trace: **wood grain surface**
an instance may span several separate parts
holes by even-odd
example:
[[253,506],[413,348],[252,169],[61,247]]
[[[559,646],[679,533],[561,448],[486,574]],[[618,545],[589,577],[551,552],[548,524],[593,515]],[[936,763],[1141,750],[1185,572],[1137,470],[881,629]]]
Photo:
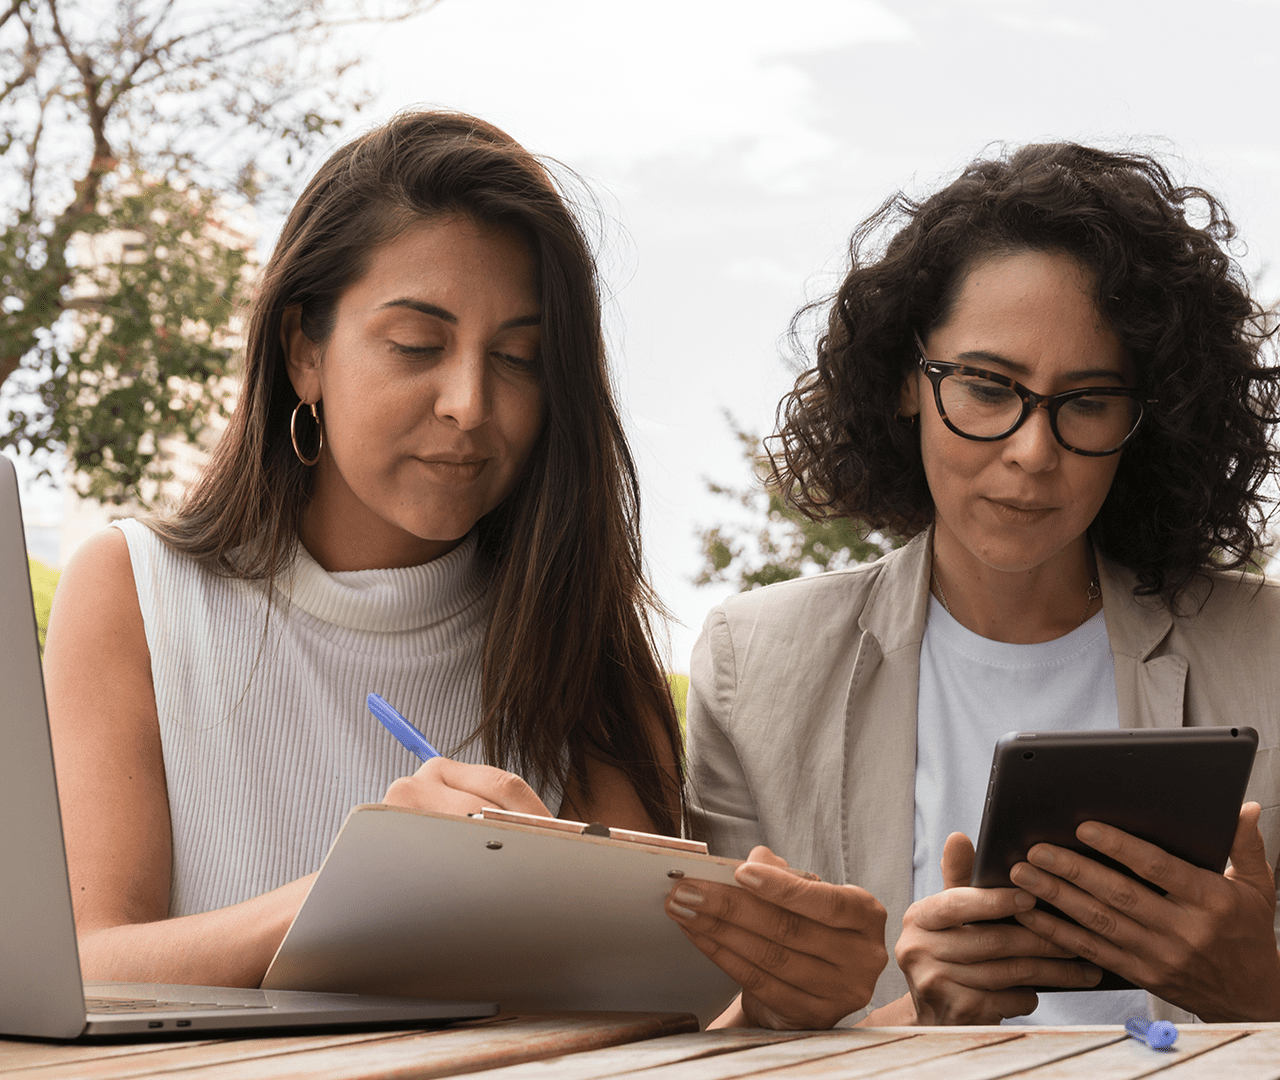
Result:
[[113,1080],[189,1076],[202,1080],[399,1080],[466,1075],[476,1080],[704,1080],[876,1077],[880,1080],[1003,1080],[1135,1080],[1141,1076],[1172,1080],[1226,1077],[1237,1080],[1280,1080],[1280,1024],[1186,1026],[1172,1049],[1156,1052],[1114,1027],[863,1028],[830,1032],[775,1032],[756,1029],[698,1032],[692,1016],[676,1014],[573,1013],[508,1015],[426,1031],[371,1032],[86,1045],[0,1039],[0,1075],[18,1080]]

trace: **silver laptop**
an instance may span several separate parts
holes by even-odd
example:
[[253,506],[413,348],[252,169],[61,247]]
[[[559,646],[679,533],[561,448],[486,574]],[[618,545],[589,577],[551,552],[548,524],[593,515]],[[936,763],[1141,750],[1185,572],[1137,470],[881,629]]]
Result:
[[364,1024],[416,1026],[496,1014],[497,1004],[287,991],[115,983],[82,983],[16,477],[12,462],[0,453],[0,1034],[66,1039],[88,1036],[147,1035]]

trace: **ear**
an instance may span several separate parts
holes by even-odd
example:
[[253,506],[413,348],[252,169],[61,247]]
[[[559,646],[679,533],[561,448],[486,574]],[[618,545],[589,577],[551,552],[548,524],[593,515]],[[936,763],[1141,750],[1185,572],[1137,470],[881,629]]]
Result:
[[897,416],[901,418],[905,418],[919,415],[921,411],[920,396],[920,384],[923,377],[922,373],[913,368],[908,374],[899,391],[899,405]]
[[321,351],[318,345],[306,336],[301,327],[301,309],[299,305],[293,305],[286,308],[283,314],[280,332],[280,340],[290,380],[301,401],[313,403],[319,401],[322,396],[320,376],[320,365]]

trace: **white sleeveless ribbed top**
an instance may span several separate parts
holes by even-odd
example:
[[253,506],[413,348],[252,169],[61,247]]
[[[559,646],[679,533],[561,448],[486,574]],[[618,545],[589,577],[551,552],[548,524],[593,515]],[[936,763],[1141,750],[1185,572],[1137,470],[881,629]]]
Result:
[[442,753],[473,764],[483,759],[478,743],[458,749],[476,727],[480,714],[481,657],[486,623],[486,576],[478,563],[475,534],[438,561],[410,568],[328,573],[299,545],[292,569],[278,577],[268,620],[266,583],[220,577],[166,546],[143,522],[118,521],[128,545],[150,653],[172,825],[173,871],[169,915],[178,916],[224,907],[255,896],[316,870],[351,807],[380,800],[392,780],[414,772],[420,763],[367,712],[366,695],[376,691],[413,722]]

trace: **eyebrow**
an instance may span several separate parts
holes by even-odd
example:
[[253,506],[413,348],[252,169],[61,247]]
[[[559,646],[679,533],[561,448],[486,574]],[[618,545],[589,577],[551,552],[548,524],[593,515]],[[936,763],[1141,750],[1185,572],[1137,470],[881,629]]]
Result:
[[[433,304],[411,298],[400,298],[381,304],[379,310],[397,307],[408,308],[433,317],[454,325],[458,324],[458,317],[445,309]],[[506,329],[541,325],[541,315],[535,313],[506,320],[500,324],[500,329]]]
[[[1035,370],[1027,365],[1007,358],[998,354],[982,350],[972,350],[957,354],[957,360],[963,362],[980,361],[986,364],[995,364],[1023,378],[1033,375]],[[1071,381],[1100,378],[1113,380],[1122,386],[1127,382],[1123,373],[1111,368],[1083,368],[1064,373],[1063,377]]]

